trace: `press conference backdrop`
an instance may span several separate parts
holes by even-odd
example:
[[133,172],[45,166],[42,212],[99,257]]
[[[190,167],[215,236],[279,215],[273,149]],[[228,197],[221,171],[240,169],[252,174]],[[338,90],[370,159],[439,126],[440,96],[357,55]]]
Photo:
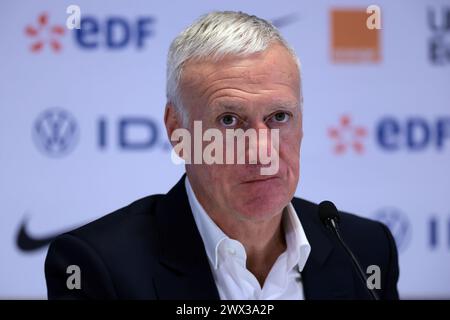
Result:
[[[165,100],[165,67],[167,50],[172,39],[198,16],[213,10],[241,10],[270,20],[278,26],[301,58],[304,98],[304,136],[301,158],[301,176],[296,195],[317,202],[326,199],[333,200],[339,208],[387,223],[393,233],[399,249],[400,269],[399,289],[402,298],[450,298],[450,2],[433,0],[419,1],[234,1],[174,1],[1,1],[0,116],[0,298],[45,298],[44,260],[49,239],[57,234],[88,222],[149,194],[165,193],[180,177],[185,169],[172,163],[163,123]],[[366,8],[373,3],[381,8],[381,29],[370,30],[364,27],[367,17]],[[68,30],[66,8],[73,3],[81,8],[81,30]]]

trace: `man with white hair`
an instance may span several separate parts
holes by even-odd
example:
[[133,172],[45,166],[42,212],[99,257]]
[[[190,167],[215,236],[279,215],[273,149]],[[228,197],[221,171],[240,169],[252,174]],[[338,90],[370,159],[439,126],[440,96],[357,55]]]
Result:
[[[175,148],[180,142],[180,130],[196,136],[196,123],[201,125],[200,137],[210,129],[216,140],[231,132],[269,131],[277,134],[266,138],[260,136],[243,151],[245,160],[254,151],[266,150],[277,163],[277,170],[269,174],[260,173],[268,165],[259,159],[245,163],[218,161],[186,161],[186,175],[165,195],[149,196],[76,230],[60,236],[51,244],[46,261],[46,276],[49,298],[118,299],[369,299],[367,291],[343,249],[329,231],[319,221],[316,204],[294,197],[299,178],[300,147],[303,134],[300,64],[294,52],[272,24],[260,18],[239,12],[213,12],[202,17],[177,36],[169,50],[167,66],[167,103],[164,118],[168,136]],[[341,212],[341,233],[365,269],[374,265],[380,269],[379,281],[375,289],[381,299],[397,299],[398,262],[395,244],[389,231],[383,224]],[[78,265],[81,271],[81,289],[68,290],[66,269],[70,265]],[[214,149],[213,156],[233,151],[231,160],[235,160],[240,151],[227,142]],[[178,155],[185,159],[195,150],[188,144]],[[207,148],[201,140],[201,152]]]

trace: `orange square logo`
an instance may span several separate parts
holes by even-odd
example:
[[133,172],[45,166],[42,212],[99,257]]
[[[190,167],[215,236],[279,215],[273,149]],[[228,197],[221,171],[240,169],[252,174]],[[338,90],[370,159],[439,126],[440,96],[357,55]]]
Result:
[[367,62],[372,63],[376,63],[381,60],[380,43],[380,30],[376,29],[369,29],[367,26],[367,20],[369,16],[365,9],[333,9],[331,12],[331,51],[332,61],[336,63],[362,63]]

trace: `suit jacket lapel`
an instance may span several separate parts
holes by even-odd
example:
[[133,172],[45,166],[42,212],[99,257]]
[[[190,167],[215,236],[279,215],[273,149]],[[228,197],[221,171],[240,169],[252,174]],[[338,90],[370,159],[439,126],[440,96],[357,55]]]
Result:
[[169,300],[178,299],[209,299],[218,300],[219,296],[208,260],[202,239],[199,233],[192,214],[185,189],[184,181],[185,174],[180,180],[158,204],[156,211],[156,219],[158,226],[160,249],[160,268],[158,273],[154,280],[155,290],[159,299],[165,299]]
[[351,299],[354,295],[353,284],[354,282],[351,262],[345,254],[330,232],[323,226],[318,217],[317,206],[304,200],[295,199],[293,203],[311,246],[311,253],[302,272],[303,285],[306,299]]

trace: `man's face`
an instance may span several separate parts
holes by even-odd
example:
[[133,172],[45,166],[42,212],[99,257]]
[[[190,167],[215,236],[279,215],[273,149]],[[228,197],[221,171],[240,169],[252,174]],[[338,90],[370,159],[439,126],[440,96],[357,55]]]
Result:
[[[189,117],[189,128],[193,137],[193,121],[202,121],[203,131],[210,128],[217,128],[225,135],[225,129],[279,129],[279,169],[274,175],[261,175],[261,164],[226,164],[192,164],[186,166],[187,174],[199,200],[208,212],[217,212],[230,214],[240,219],[264,221],[280,213],[293,197],[298,183],[300,147],[302,136],[302,116],[300,110],[300,81],[297,66],[289,52],[281,45],[275,44],[263,52],[244,57],[231,56],[217,62],[189,62],[185,65],[180,85],[183,104]],[[257,147],[268,148],[267,143]]]

